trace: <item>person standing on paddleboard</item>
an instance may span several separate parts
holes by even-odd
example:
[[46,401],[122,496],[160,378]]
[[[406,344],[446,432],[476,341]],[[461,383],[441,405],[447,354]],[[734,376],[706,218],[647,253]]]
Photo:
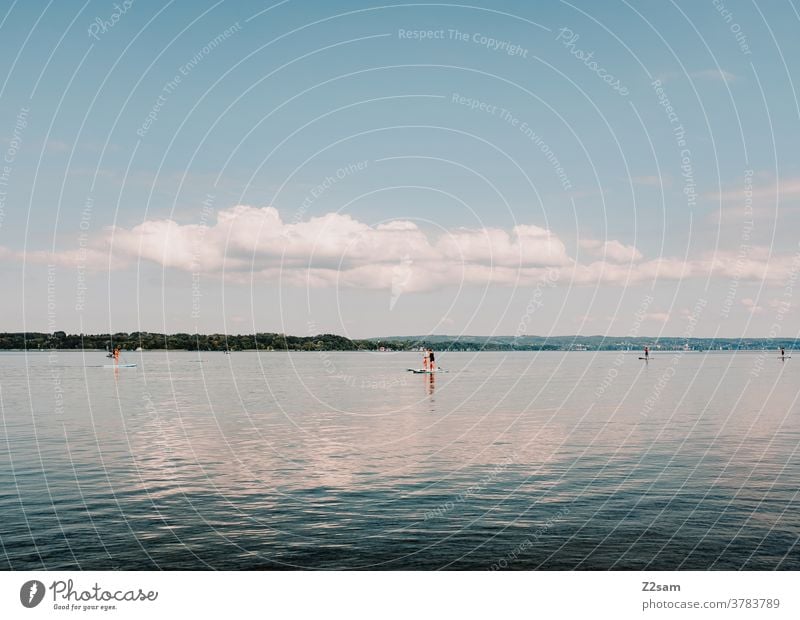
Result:
[[646,346],[644,348],[644,353],[645,359],[649,359],[649,348],[650,347]]
[[781,347],[780,351],[781,357],[785,357],[785,348],[783,347]]
[[436,370],[435,355],[432,348],[428,348],[427,352],[428,364],[428,371],[433,372]]

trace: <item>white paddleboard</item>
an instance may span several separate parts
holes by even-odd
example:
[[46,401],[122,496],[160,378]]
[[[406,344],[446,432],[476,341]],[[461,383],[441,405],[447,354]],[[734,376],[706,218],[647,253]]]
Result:
[[106,368],[133,368],[137,367],[137,364],[133,363],[134,364],[125,364],[105,365],[102,367]]

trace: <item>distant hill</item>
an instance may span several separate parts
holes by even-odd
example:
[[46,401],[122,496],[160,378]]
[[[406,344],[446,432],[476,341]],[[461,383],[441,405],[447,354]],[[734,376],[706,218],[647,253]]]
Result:
[[756,350],[785,348],[790,349],[795,346],[796,339],[746,338],[739,339],[725,338],[638,337],[592,335],[594,336],[551,336],[547,337],[530,335],[518,336],[460,336],[431,335],[427,336],[394,337],[379,339],[390,344],[401,345],[422,343],[448,349],[489,350],[585,350],[589,351],[608,350],[642,350],[646,345],[655,350]]

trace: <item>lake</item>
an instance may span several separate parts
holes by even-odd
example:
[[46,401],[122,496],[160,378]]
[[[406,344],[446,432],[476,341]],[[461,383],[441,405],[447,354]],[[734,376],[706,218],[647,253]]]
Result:
[[405,372],[421,365],[421,353],[149,352],[123,355],[138,368],[109,369],[103,353],[0,353],[0,567],[7,569],[475,569],[800,569],[800,359],[781,361],[775,353],[655,353],[649,363],[638,360],[638,353],[592,352],[437,353],[437,362],[447,371],[433,376]]

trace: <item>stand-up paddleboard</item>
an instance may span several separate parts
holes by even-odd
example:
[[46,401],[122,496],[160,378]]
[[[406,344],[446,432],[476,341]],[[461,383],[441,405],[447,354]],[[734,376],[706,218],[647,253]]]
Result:
[[642,360],[648,361],[652,358],[648,357],[640,357],[637,359]]
[[407,368],[406,370],[416,374],[430,374],[443,373],[448,371],[441,369],[432,370],[424,369],[419,369]]
[[778,359],[783,359],[781,360],[787,359],[791,359],[791,356],[778,356]]
[[105,365],[102,367],[107,368],[133,368],[137,367],[137,364],[133,363],[129,363],[131,364],[121,364]]

